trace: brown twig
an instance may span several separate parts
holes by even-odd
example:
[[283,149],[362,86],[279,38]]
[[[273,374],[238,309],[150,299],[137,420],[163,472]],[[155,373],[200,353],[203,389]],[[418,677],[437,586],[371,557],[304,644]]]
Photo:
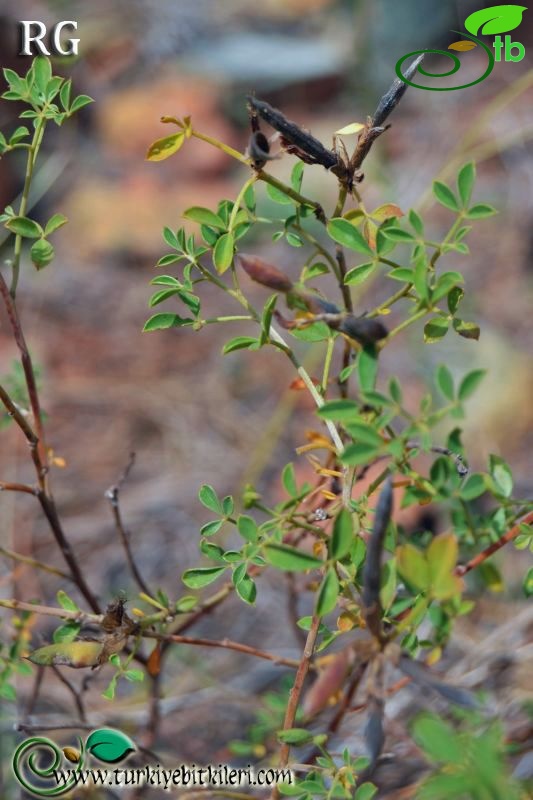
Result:
[[135,453],[131,452],[126,468],[118,481],[105,492],[105,496],[110,502],[111,507],[116,529],[124,549],[130,571],[135,580],[142,592],[151,597],[155,596],[150,588],[144,580],[138,567],[135,561],[129,540],[129,533],[124,526],[120,509],[119,498],[120,491],[127,479],[135,462]]
[[103,621],[102,615],[88,613],[81,610],[77,611],[71,611],[61,608],[45,606],[12,599],[0,599],[0,607],[16,610],[22,610],[27,611],[45,616],[49,616],[81,622],[87,622],[99,624]]
[[466,574],[477,567],[492,555],[517,537],[521,532],[521,525],[533,525],[533,512],[530,512],[508,531],[497,541],[491,544],[486,548],[463,565],[458,565],[455,569],[455,574],[460,577]]
[[52,665],[52,669],[59,680],[65,685],[72,696],[78,712],[80,720],[83,724],[87,722],[86,714],[81,695],[83,690],[79,691],[74,686],[66,677],[56,665]]
[[48,465],[41,411],[34,370],[18,315],[16,305],[2,274],[0,272],[0,293],[3,298],[15,341],[19,350],[35,426],[35,432],[4,389],[0,386],[0,399],[23,433],[30,446],[30,450],[35,468],[39,487],[36,494],[56,541],[71,572],[73,579],[82,595],[95,613],[100,613],[99,603],[87,583],[77,560],[64,533],[53,497],[48,484]]
[[34,496],[38,495],[37,494],[37,490],[33,487],[27,484],[15,483],[0,481],[0,491],[10,491],[30,494]]
[[216,648],[229,649],[259,658],[270,661],[276,664],[296,668],[300,668],[300,662],[296,659],[288,659],[251,646],[232,641],[228,639],[218,640],[214,640],[170,634],[161,634],[151,631],[142,633],[144,638],[150,638],[171,644],[181,644],[197,646],[203,646]]
[[35,559],[10,550],[6,548],[0,547],[0,555],[5,557],[52,574],[65,580],[72,581],[73,579],[71,575],[56,568],[45,564]]
[[[311,626],[309,630],[303,652],[298,666],[293,685],[290,691],[289,698],[284,719],[283,730],[288,730],[293,727],[305,679],[309,671],[312,658],[317,638],[321,620],[319,616],[315,614],[312,619]],[[279,767],[283,768],[287,766],[290,754],[290,744],[283,742],[280,750]],[[275,787],[271,797],[276,798],[280,795]]]

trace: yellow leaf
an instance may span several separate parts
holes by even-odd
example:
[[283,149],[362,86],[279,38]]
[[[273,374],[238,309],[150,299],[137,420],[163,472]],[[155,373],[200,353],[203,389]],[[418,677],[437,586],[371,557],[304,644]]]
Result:
[[420,591],[426,591],[430,585],[430,580],[429,567],[424,554],[417,548],[412,545],[407,543],[397,548],[396,554],[397,560],[397,568],[400,574],[407,582]]
[[440,580],[453,571],[457,562],[458,552],[458,541],[454,534],[450,533],[444,533],[435,537],[432,541],[427,550],[426,556],[428,561],[432,585],[438,584]]
[[391,218],[399,218],[404,216],[404,213],[398,205],[391,203],[387,203],[378,207],[373,211],[369,213],[369,216],[381,222]]
[[338,135],[349,135],[357,133],[362,130],[366,126],[364,124],[355,122],[347,125],[340,129],[335,132]]
[[81,668],[94,666],[100,663],[100,659],[105,645],[101,642],[81,641],[57,643],[45,646],[37,649],[30,653],[27,659],[34,663],[43,666],[60,665],[69,666],[75,668]]
[[477,46],[475,42],[467,40],[462,40],[457,42],[453,43],[448,46],[448,49],[464,52],[474,49]]
[[185,137],[183,133],[177,133],[160,139],[154,142],[149,148],[146,156],[146,160],[153,161],[160,161],[165,159],[177,152],[182,145]]

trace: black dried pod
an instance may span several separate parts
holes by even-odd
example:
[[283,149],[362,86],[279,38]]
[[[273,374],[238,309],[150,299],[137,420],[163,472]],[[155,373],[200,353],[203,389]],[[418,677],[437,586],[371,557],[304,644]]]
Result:
[[340,165],[339,159],[336,153],[326,148],[321,142],[295,123],[287,119],[280,111],[269,104],[250,95],[247,99],[250,107],[256,113],[275,130],[281,134],[284,147],[308,163],[320,164],[327,169],[332,169]]
[[259,130],[252,133],[250,137],[247,149],[249,155],[253,162],[253,168],[260,169],[270,160],[275,160],[278,156],[270,156],[270,145],[266,135]]
[[[397,106],[408,87],[408,84],[398,78],[396,78],[388,90],[381,98],[374,114],[372,121],[373,127],[377,127],[382,126],[385,121],[393,110]],[[405,79],[410,80],[424,59],[424,55],[422,54],[410,64],[405,73]]]
[[369,700],[367,721],[365,725],[364,734],[365,741],[371,761],[370,767],[374,766],[383,749],[385,739],[385,735],[383,721],[384,705],[382,700],[374,696]]
[[479,710],[480,706],[474,695],[468,690],[450,685],[434,678],[428,670],[422,665],[414,661],[406,655],[401,655],[398,665],[399,669],[420,687],[431,689],[452,703],[461,707]]
[[366,559],[363,574],[363,586],[362,597],[367,625],[371,633],[378,638],[382,637],[381,622],[380,588],[381,570],[381,558],[385,536],[392,513],[393,501],[392,477],[389,475],[381,491],[375,511],[374,522],[372,533],[368,541]]
[[387,337],[388,331],[386,327],[378,320],[373,318],[359,317],[349,314],[341,322],[338,329],[339,330],[362,345],[371,345]]
[[332,314],[337,315],[341,313],[339,308],[333,303],[320,297],[320,296],[307,293],[301,295],[307,306],[309,311],[315,314]]

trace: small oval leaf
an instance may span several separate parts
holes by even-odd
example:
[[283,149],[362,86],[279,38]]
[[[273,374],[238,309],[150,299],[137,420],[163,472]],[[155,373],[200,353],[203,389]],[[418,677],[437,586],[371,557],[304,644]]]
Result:
[[447,49],[465,52],[473,49],[477,46],[475,42],[468,40],[460,40],[462,41],[455,42],[449,45]]

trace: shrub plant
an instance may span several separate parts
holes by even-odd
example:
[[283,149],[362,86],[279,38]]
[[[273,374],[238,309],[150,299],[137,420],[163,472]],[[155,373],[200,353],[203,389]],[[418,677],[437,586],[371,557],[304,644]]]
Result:
[[[55,255],[50,239],[67,220],[57,213],[43,226],[31,217],[28,201],[36,161],[48,123],[63,124],[91,99],[83,95],[71,100],[71,82],[52,75],[49,60],[38,57],[24,78],[7,69],[4,100],[25,103],[21,126],[0,141],[2,156],[23,150],[28,162],[18,207],[8,206],[0,219],[12,238],[12,256],[0,279],[0,290],[21,361],[14,375],[0,387],[0,400],[27,442],[36,473],[35,485],[1,482],[0,489],[32,495],[41,506],[77,597],[60,590],[54,607],[9,598],[0,604],[16,613],[0,655],[0,692],[6,700],[16,700],[15,676],[30,677],[30,662],[45,667],[98,668],[110,676],[105,696],[113,701],[118,680],[149,681],[156,706],[168,650],[175,644],[233,649],[244,662],[251,656],[283,665],[293,673],[286,691],[271,695],[259,723],[232,746],[236,754],[267,756],[282,769],[297,762],[296,783],[280,785],[274,792],[299,797],[371,798],[377,790],[371,779],[384,745],[387,695],[410,682],[450,703],[450,722],[427,713],[416,719],[411,732],[434,766],[418,797],[520,797],[520,784],[508,778],[503,734],[477,696],[438,677],[438,668],[457,619],[475,607],[465,582],[474,569],[489,583],[496,571],[490,556],[507,543],[533,550],[533,502],[514,497],[512,470],[501,456],[492,454],[485,470],[471,472],[460,432],[466,405],[485,375],[477,368],[455,379],[453,367],[440,364],[418,406],[408,399],[398,376],[384,374],[380,354],[412,325],[429,347],[446,336],[459,336],[470,349],[481,334],[477,323],[463,317],[464,276],[445,264],[466,262],[470,227],[497,213],[491,206],[474,198],[475,165],[467,162],[459,171],[455,187],[435,180],[432,194],[449,216],[448,230],[436,240],[427,235],[427,221],[416,211],[386,201],[371,209],[364,203],[363,163],[407,87],[396,79],[371,118],[336,131],[332,150],[263,101],[248,97],[251,132],[244,154],[198,130],[189,117],[162,117],[172,132],[150,145],[147,158],[157,163],[184,150],[192,137],[222,151],[242,168],[245,180],[235,199],[215,199],[212,208],[195,206],[184,211],[185,226],[162,231],[167,250],[159,260],[150,307],[168,304],[145,322],[146,333],[178,328],[187,345],[209,325],[242,324],[243,333],[224,342],[222,355],[249,349],[257,359],[287,358],[316,407],[309,440],[294,455],[311,460],[313,478],[301,484],[292,461],[280,473],[284,497],[277,503],[249,483],[241,496],[220,497],[215,486],[203,485],[197,497],[213,517],[199,531],[200,561],[171,586],[150,588],[132,552],[119,508],[121,481],[107,492],[140,608],[127,612],[125,598],[110,598],[104,609],[64,531],[51,489],[50,462],[35,372],[17,308],[18,276],[27,254],[37,270],[49,265]],[[205,640],[186,633],[209,612],[237,594],[244,612],[256,602],[264,574],[273,570],[290,575],[298,603],[310,611],[296,620],[306,637],[300,657],[290,658],[225,638]],[[357,690],[361,691],[367,753],[335,753],[330,744],[349,716]],[[412,535],[395,521],[398,507],[431,508],[445,524],[442,534],[424,530]],[[338,186],[338,198],[332,210],[306,194],[306,173],[323,167]],[[202,312],[202,295],[207,283],[234,301],[236,314],[206,318]],[[61,619],[48,645],[30,649],[30,622],[36,613]],[[264,260],[260,247],[264,238],[292,246],[299,273],[291,278],[284,254]],[[276,148],[295,161],[288,184],[268,170]],[[368,287],[389,287],[389,294],[376,307],[360,311]],[[269,290],[262,308],[248,296],[249,278]],[[304,367],[309,351],[321,365],[316,379]],[[97,639],[85,639],[81,629],[86,622],[100,627]],[[532,592],[531,569],[523,578],[526,595]],[[152,715],[151,744],[157,738],[157,715]],[[404,674],[391,688],[392,667]],[[263,189],[275,212],[266,214]],[[269,128],[278,133],[275,145],[266,137]],[[4,556],[17,561],[20,554],[4,551]],[[335,698],[333,712],[323,713]]]

